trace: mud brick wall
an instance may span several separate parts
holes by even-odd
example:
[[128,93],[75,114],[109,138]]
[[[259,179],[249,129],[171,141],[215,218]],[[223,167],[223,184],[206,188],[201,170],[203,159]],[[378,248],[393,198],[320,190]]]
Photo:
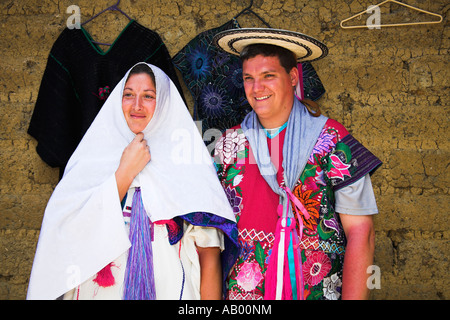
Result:
[[[380,269],[380,289],[372,289],[371,299],[450,299],[449,266],[449,137],[449,31],[447,15],[450,5],[446,0],[408,0],[403,2],[444,16],[442,23],[375,29],[342,29],[339,22],[382,1],[350,0],[285,0],[254,0],[253,9],[273,27],[303,32],[325,42],[329,48],[329,57],[313,63],[327,91],[319,101],[325,114],[342,122],[352,134],[385,163],[372,178],[380,213],[376,218],[376,244],[375,263]],[[24,299],[45,206],[58,180],[58,170],[45,164],[35,152],[36,142],[26,133],[50,49],[71,15],[65,12],[70,5],[80,6],[82,22],[116,1],[60,0],[5,0],[0,3],[0,299]],[[247,6],[249,1],[224,0],[220,1],[192,0],[123,0],[119,7],[143,25],[159,33],[172,56],[199,33],[225,23]],[[129,21],[117,12],[108,12],[85,26],[97,41],[112,42]],[[427,17],[404,7],[392,4],[381,7],[381,22],[425,21]],[[244,15],[238,19],[242,27],[263,26],[254,16]],[[365,15],[354,23],[364,24],[369,15]],[[192,101],[186,89],[185,94],[192,110]]]

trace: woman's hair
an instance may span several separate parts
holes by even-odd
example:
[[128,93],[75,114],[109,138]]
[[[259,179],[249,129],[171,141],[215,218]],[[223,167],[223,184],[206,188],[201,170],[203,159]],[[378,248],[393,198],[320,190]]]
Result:
[[292,69],[293,68],[297,67],[297,62],[295,54],[291,51],[282,47],[274,45],[266,44],[252,44],[247,46],[241,51],[240,56],[241,60],[244,61],[259,55],[266,57],[271,57],[275,56],[278,57],[281,65],[286,71],[289,74]]
[[130,76],[137,74],[141,74],[144,73],[149,75],[153,82],[156,87],[156,85],[155,76],[152,70],[147,64],[141,63],[136,65],[130,70],[130,71],[126,81],[130,78]]

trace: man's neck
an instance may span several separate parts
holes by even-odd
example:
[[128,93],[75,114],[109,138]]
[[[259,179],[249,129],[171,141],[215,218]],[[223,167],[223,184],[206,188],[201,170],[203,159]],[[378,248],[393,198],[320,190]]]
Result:
[[278,114],[272,117],[268,118],[260,118],[258,115],[258,118],[262,126],[266,129],[272,129],[277,128],[282,126],[288,121],[290,114],[292,110],[294,101],[292,101],[292,105],[287,111],[282,114]]

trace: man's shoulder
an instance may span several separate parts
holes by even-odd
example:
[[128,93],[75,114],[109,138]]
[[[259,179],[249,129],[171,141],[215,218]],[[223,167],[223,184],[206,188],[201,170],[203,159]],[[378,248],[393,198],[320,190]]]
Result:
[[326,122],[323,129],[329,132],[334,132],[338,138],[340,140],[349,134],[348,130],[346,129],[344,125],[343,125],[338,121],[334,119],[329,118]]

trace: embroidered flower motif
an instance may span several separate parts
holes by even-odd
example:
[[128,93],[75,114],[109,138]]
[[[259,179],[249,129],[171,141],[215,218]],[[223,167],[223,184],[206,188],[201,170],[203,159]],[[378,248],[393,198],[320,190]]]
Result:
[[318,251],[312,253],[307,259],[303,266],[303,274],[305,281],[308,285],[313,286],[317,285],[328,273],[331,269],[331,263],[327,255],[322,252]]
[[342,160],[337,156],[333,154],[329,157],[331,162],[329,171],[327,173],[328,179],[337,178],[344,180],[344,177],[347,176],[351,177],[351,175],[348,169],[349,167],[350,169],[351,165],[348,165],[342,162]]
[[323,186],[326,186],[326,182],[324,176],[324,171],[319,167],[318,166],[316,173],[317,171],[317,174],[315,178],[316,185],[319,184]]
[[338,221],[334,217],[330,219],[324,219],[323,222],[324,224],[327,228],[335,230],[339,236],[340,230],[340,229]]
[[263,278],[259,264],[255,262],[244,262],[241,267],[239,273],[236,278],[237,284],[241,287],[246,291],[250,291],[254,290],[259,283]]
[[309,177],[305,179],[304,185],[309,189],[315,192],[316,191],[320,188],[317,186],[317,182],[316,177]]
[[300,201],[308,212],[311,218],[306,219],[303,214],[299,211],[303,221],[303,225],[308,229],[313,230],[315,225],[317,225],[317,221],[319,217],[319,213],[318,209],[320,205],[320,202],[312,198],[313,190],[308,190],[305,186],[300,183],[299,185],[295,187],[293,193]]
[[240,255],[241,256],[243,261],[245,261],[249,259],[250,255],[251,255],[254,253],[255,249],[253,245],[250,242],[239,239],[239,242],[241,246]]
[[244,176],[241,174],[239,174],[235,176],[233,180],[233,186],[235,187],[242,181]]
[[338,277],[336,273],[329,277],[325,278],[323,282],[323,293],[325,297],[329,300],[338,300],[341,294],[341,293],[337,291],[341,289],[342,283],[341,279]]
[[107,86],[103,88],[101,86],[98,90],[98,95],[94,93],[93,94],[99,98],[101,100],[106,100],[108,97],[110,93],[110,88],[111,87]]
[[324,155],[332,150],[336,143],[332,140],[336,137],[334,135],[327,133],[327,129],[324,129],[320,135],[316,143],[310,156],[309,161],[314,164],[314,156],[315,154]]
[[232,132],[228,132],[225,137],[222,137],[216,146],[215,156],[218,155],[222,164],[228,164],[232,163],[233,159],[235,158],[245,150],[245,136],[242,131],[240,134],[237,130],[233,130]]
[[231,56],[225,52],[221,50],[218,50],[215,54],[215,56],[213,62],[213,67],[214,69],[218,69],[224,66],[227,66],[230,60]]
[[189,64],[190,70],[190,74],[193,78],[197,80],[205,78],[210,74],[212,69],[211,64],[211,58],[206,47],[204,46],[199,46],[199,47],[190,52],[185,56]]
[[234,188],[232,189],[229,187],[227,187],[227,189],[225,191],[226,194],[230,204],[232,208],[234,213],[236,214],[240,212],[240,205],[243,199],[236,194],[236,190]]
[[204,87],[200,96],[200,101],[204,109],[203,111],[205,115],[209,118],[219,118],[224,117],[230,107],[226,90],[219,86],[213,85],[208,85]]
[[241,61],[234,61],[227,64],[227,69],[225,70],[226,76],[227,82],[226,80],[227,90],[234,96],[236,96],[243,95],[244,91],[242,72],[242,66],[240,62]]

